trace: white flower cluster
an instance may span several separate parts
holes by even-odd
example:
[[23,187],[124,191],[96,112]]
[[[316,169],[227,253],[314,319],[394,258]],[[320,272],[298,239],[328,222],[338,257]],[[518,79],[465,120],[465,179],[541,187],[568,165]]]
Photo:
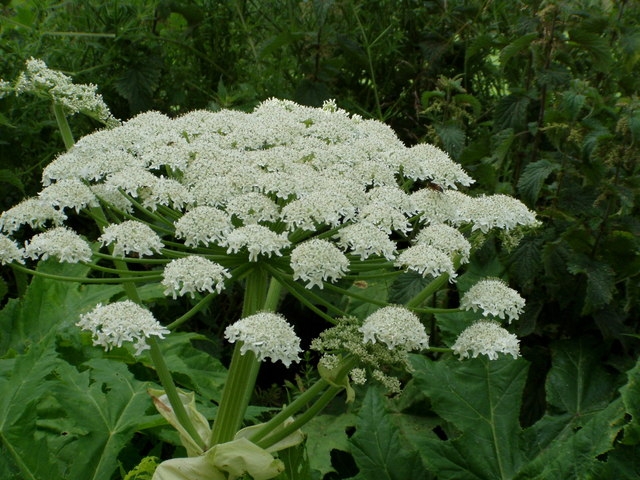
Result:
[[[341,279],[355,257],[365,260],[376,256],[395,263],[396,267],[435,277],[446,273],[453,282],[458,264],[468,261],[471,246],[457,228],[465,224],[482,231],[536,224],[535,216],[520,201],[500,195],[473,198],[457,190],[474,182],[446,153],[431,144],[406,148],[389,127],[380,122],[349,114],[328,101],[323,108],[305,107],[286,100],[269,99],[258,106],[252,113],[196,111],[174,119],[156,112],[143,113],[116,128],[96,132],[79,140],[73,148],[57,157],[43,172],[44,189],[36,199],[29,199],[0,216],[0,231],[10,235],[26,224],[37,229],[63,225],[70,210],[90,209],[99,204],[122,220],[107,226],[98,241],[112,246],[114,255],[152,255],[173,237],[193,249],[205,248],[254,261],[283,256],[297,280],[305,282],[308,289]],[[21,90],[35,84],[50,87],[67,81],[63,74],[54,74],[38,61],[32,61],[20,82]],[[429,185],[408,194],[404,187],[413,181]],[[413,244],[396,243],[406,237],[415,239]],[[311,242],[320,233],[323,242]],[[133,216],[149,223],[134,222]],[[157,224],[160,215],[166,222]]]
[[494,278],[486,278],[473,285],[463,296],[460,302],[460,309],[467,310],[480,311],[484,319],[476,322],[462,331],[452,347],[454,353],[463,358],[468,357],[470,351],[472,357],[476,357],[480,354],[486,355],[491,359],[496,359],[498,353],[511,354],[514,358],[519,356],[519,342],[516,336],[510,333],[492,318],[507,319],[509,323],[518,318],[523,311],[525,305],[525,301],[518,292],[510,288],[504,281]]
[[201,256],[193,255],[173,260],[165,266],[163,273],[163,279],[161,283],[165,288],[164,295],[172,295],[174,299],[178,296],[182,296],[188,293],[193,297],[195,292],[202,292],[206,291],[211,292],[216,291],[220,293],[224,287],[225,278],[231,278],[231,276],[226,268]]
[[5,264],[9,264],[13,262],[24,263],[24,249],[18,246],[13,240],[6,236],[0,233],[0,263],[4,265]]
[[474,358],[481,354],[487,356],[490,360],[494,360],[498,358],[498,353],[510,354],[516,359],[519,355],[519,341],[515,335],[510,333],[497,322],[485,320],[481,320],[476,322],[464,330],[458,337],[452,348],[453,352],[463,358],[467,358],[470,356]]
[[225,337],[230,343],[242,342],[241,351],[243,355],[248,351],[252,351],[256,356],[257,360],[261,361],[268,357],[274,363],[279,360],[287,367],[293,362],[299,362],[299,355],[302,350],[300,346],[300,339],[282,315],[268,312],[261,312],[242,319],[229,326],[225,330]]
[[369,342],[374,343],[378,341],[383,342],[390,349],[398,348],[406,351],[421,350],[427,349],[429,345],[428,338],[424,328],[419,319],[415,314],[403,307],[397,306],[387,306],[379,309],[369,316],[359,330],[363,333],[365,343]]
[[139,355],[145,350],[150,348],[146,341],[148,337],[155,336],[162,338],[171,332],[161,325],[154,317],[152,313],[139,305],[129,300],[106,305],[98,304],[93,310],[81,316],[77,326],[92,333],[93,344],[101,346],[107,351],[115,347],[120,347],[126,342],[132,342],[136,350],[135,354]]
[[87,262],[91,262],[92,252],[88,243],[75,232],[65,227],[58,227],[36,235],[29,241],[25,242],[25,257],[35,259],[40,258],[45,260],[51,256],[59,259],[59,261],[68,263]]
[[95,118],[110,127],[116,126],[121,123],[112,116],[101,95],[97,93],[97,86],[90,84],[73,84],[72,79],[58,71],[49,69],[42,60],[32,58],[26,61],[26,68],[17,79],[13,88],[16,94],[31,93],[38,95],[48,96],[56,103],[60,104],[71,114],[82,112]]
[[342,277],[347,271],[349,266],[349,262],[346,256],[333,244],[327,240],[319,239],[313,239],[300,244],[291,252],[291,264],[294,273],[293,280],[300,279],[308,282],[307,288],[311,288],[315,285],[322,289],[324,281],[328,279],[336,280]]
[[126,220],[121,223],[108,225],[98,239],[104,245],[109,245],[113,244],[113,255],[123,257],[131,252],[141,256],[146,255],[153,255],[153,251],[159,252],[163,245],[162,241],[152,228],[141,222],[133,220]]
[[482,311],[483,316],[488,316],[497,317],[503,319],[507,318],[509,323],[513,320],[517,319],[523,311],[525,304],[525,300],[520,296],[518,292],[507,286],[505,282],[499,279],[488,278],[480,281],[471,287],[463,296],[460,302],[460,308],[465,310]]

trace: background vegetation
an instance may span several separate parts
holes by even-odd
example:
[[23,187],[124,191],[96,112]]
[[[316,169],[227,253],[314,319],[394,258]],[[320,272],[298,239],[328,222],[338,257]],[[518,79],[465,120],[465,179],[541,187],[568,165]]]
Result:
[[[581,450],[578,434],[594,418],[602,424],[637,413],[628,390],[639,387],[626,373],[638,360],[640,240],[639,196],[640,112],[640,5],[634,1],[580,0],[448,0],[432,1],[402,0],[306,0],[215,0],[101,1],[3,1],[0,10],[0,78],[13,81],[29,57],[41,58],[79,83],[96,83],[115,116],[123,120],[151,108],[174,116],[196,108],[249,108],[272,95],[315,106],[332,97],[344,109],[388,122],[408,145],[423,141],[438,144],[465,167],[477,181],[472,192],[515,194],[538,212],[544,227],[523,237],[517,247],[513,238],[489,238],[472,263],[472,273],[505,277],[527,300],[526,313],[515,328],[530,366],[524,375],[519,361],[501,370],[505,385],[515,383],[515,410],[498,439],[511,445],[512,470],[474,470],[473,457],[462,467],[454,451],[471,449],[463,434],[474,428],[446,411],[459,411],[434,390],[444,372],[417,375],[403,401],[384,406],[368,394],[357,417],[325,419],[326,437],[339,446],[313,472],[337,479],[378,470],[367,443],[367,417],[384,418],[376,424],[389,435],[400,435],[405,469],[440,471],[440,478],[456,478],[451,466],[491,473],[477,478],[513,478],[517,463],[528,463],[521,478],[581,478],[585,471],[599,479],[614,471],[618,478],[637,478],[638,429],[611,430],[608,445]],[[39,190],[40,171],[63,147],[47,100],[7,95],[0,102],[0,211]],[[548,450],[554,440],[584,461],[584,471],[568,472]],[[421,409],[433,413],[418,418],[437,434],[431,439],[416,438],[397,412],[409,418]],[[70,121],[77,137],[99,126],[79,116]],[[18,339],[4,333],[0,356],[13,357]],[[5,303],[17,293],[8,274],[0,288]],[[554,386],[577,378],[586,381],[559,396]],[[216,339],[220,327],[202,318],[202,332]],[[17,318],[16,305],[9,302],[2,330]],[[147,450],[118,458],[129,469]],[[285,393],[279,388],[261,393],[260,403]],[[513,442],[532,442],[541,448],[517,449]],[[447,462],[420,453],[436,449]],[[462,373],[474,377],[473,368],[485,371],[494,367],[478,365]],[[434,447],[438,440],[458,438],[458,442]],[[357,427],[349,445],[343,433]],[[400,469],[387,478],[409,478]]]

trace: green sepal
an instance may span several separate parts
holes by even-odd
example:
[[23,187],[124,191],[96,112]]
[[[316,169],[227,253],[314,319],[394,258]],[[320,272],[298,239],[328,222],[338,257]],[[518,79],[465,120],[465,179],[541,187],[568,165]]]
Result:
[[[179,422],[167,397],[164,390],[148,389],[148,393],[152,398],[154,404],[159,413],[179,432],[181,441],[186,450],[189,457],[195,457],[204,453],[204,450],[198,445],[195,442]],[[178,390],[179,397],[186,410],[188,416],[195,428],[201,438],[205,442],[209,439],[211,430],[208,421],[197,409],[195,403],[195,397],[193,392],[186,393]]]
[[284,464],[266,451],[243,437],[230,442],[219,444],[206,451],[203,455],[190,458],[180,458],[168,460],[160,464],[154,473],[153,480],[236,480],[248,474],[255,480],[269,480],[279,475],[284,469]]

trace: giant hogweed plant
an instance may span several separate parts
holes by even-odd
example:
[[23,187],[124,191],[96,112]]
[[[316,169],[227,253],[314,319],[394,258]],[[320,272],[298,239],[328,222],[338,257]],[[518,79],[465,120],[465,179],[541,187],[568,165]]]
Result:
[[[269,99],[249,113],[197,111],[172,119],[156,112],[143,113],[121,125],[106,113],[94,89],[75,89],[67,78],[33,59],[16,84],[3,83],[4,90],[34,91],[51,97],[67,150],[44,168],[41,193],[0,214],[0,260],[18,275],[27,274],[65,282],[120,285],[125,295],[85,310],[74,323],[89,334],[94,345],[108,350],[127,346],[135,356],[149,355],[163,389],[148,392],[159,413],[177,430],[188,457],[162,461],[152,477],[157,480],[238,478],[247,474],[258,480],[278,477],[285,467],[277,453],[304,441],[304,428],[342,391],[353,402],[356,385],[377,381],[388,394],[401,391],[400,372],[414,370],[408,352],[437,352],[465,358],[519,356],[519,340],[502,325],[517,319],[524,307],[524,299],[499,278],[483,278],[461,295],[458,307],[432,304],[436,292],[455,288],[458,274],[483,236],[494,230],[509,232],[537,225],[536,216],[519,201],[504,195],[470,196],[458,190],[474,181],[440,149],[424,143],[408,149],[385,124],[346,113],[330,101],[321,108],[305,107],[286,100]],[[229,319],[223,334],[234,347],[227,379],[212,423],[197,408],[193,394],[177,388],[161,346],[180,330],[188,330],[190,320],[235,283],[244,290],[241,318]],[[326,328],[310,345],[319,354],[318,379],[265,423],[242,427],[262,361],[290,364],[300,361],[302,343],[288,320],[278,310],[286,293],[301,302]],[[420,316],[432,314],[445,315],[463,311],[475,312],[474,318],[450,344],[433,345]],[[419,288],[401,305],[363,295],[348,285],[406,277],[415,278]],[[158,284],[169,301],[191,296],[191,308],[173,320],[157,319],[141,290]],[[74,141],[65,116],[88,106],[96,106],[109,127]],[[48,259],[67,264],[78,264],[92,273],[82,276],[34,268],[34,262]],[[337,295],[375,305],[363,319],[349,314],[342,303],[331,301]],[[66,88],[75,95],[55,95]]]

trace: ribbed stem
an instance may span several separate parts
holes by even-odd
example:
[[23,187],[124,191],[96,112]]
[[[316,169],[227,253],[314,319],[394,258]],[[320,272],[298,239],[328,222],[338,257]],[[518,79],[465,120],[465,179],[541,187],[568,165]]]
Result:
[[66,149],[68,150],[72,148],[75,142],[63,108],[60,104],[54,103],[53,106],[53,111]]
[[[212,431],[209,446],[231,441],[240,428],[253,391],[260,366],[260,363],[253,352],[249,351],[241,354],[242,342],[236,342],[227,378]],[[265,309],[274,310],[280,295],[273,279],[270,286],[268,274],[258,266],[247,276],[242,314],[242,319]]]

